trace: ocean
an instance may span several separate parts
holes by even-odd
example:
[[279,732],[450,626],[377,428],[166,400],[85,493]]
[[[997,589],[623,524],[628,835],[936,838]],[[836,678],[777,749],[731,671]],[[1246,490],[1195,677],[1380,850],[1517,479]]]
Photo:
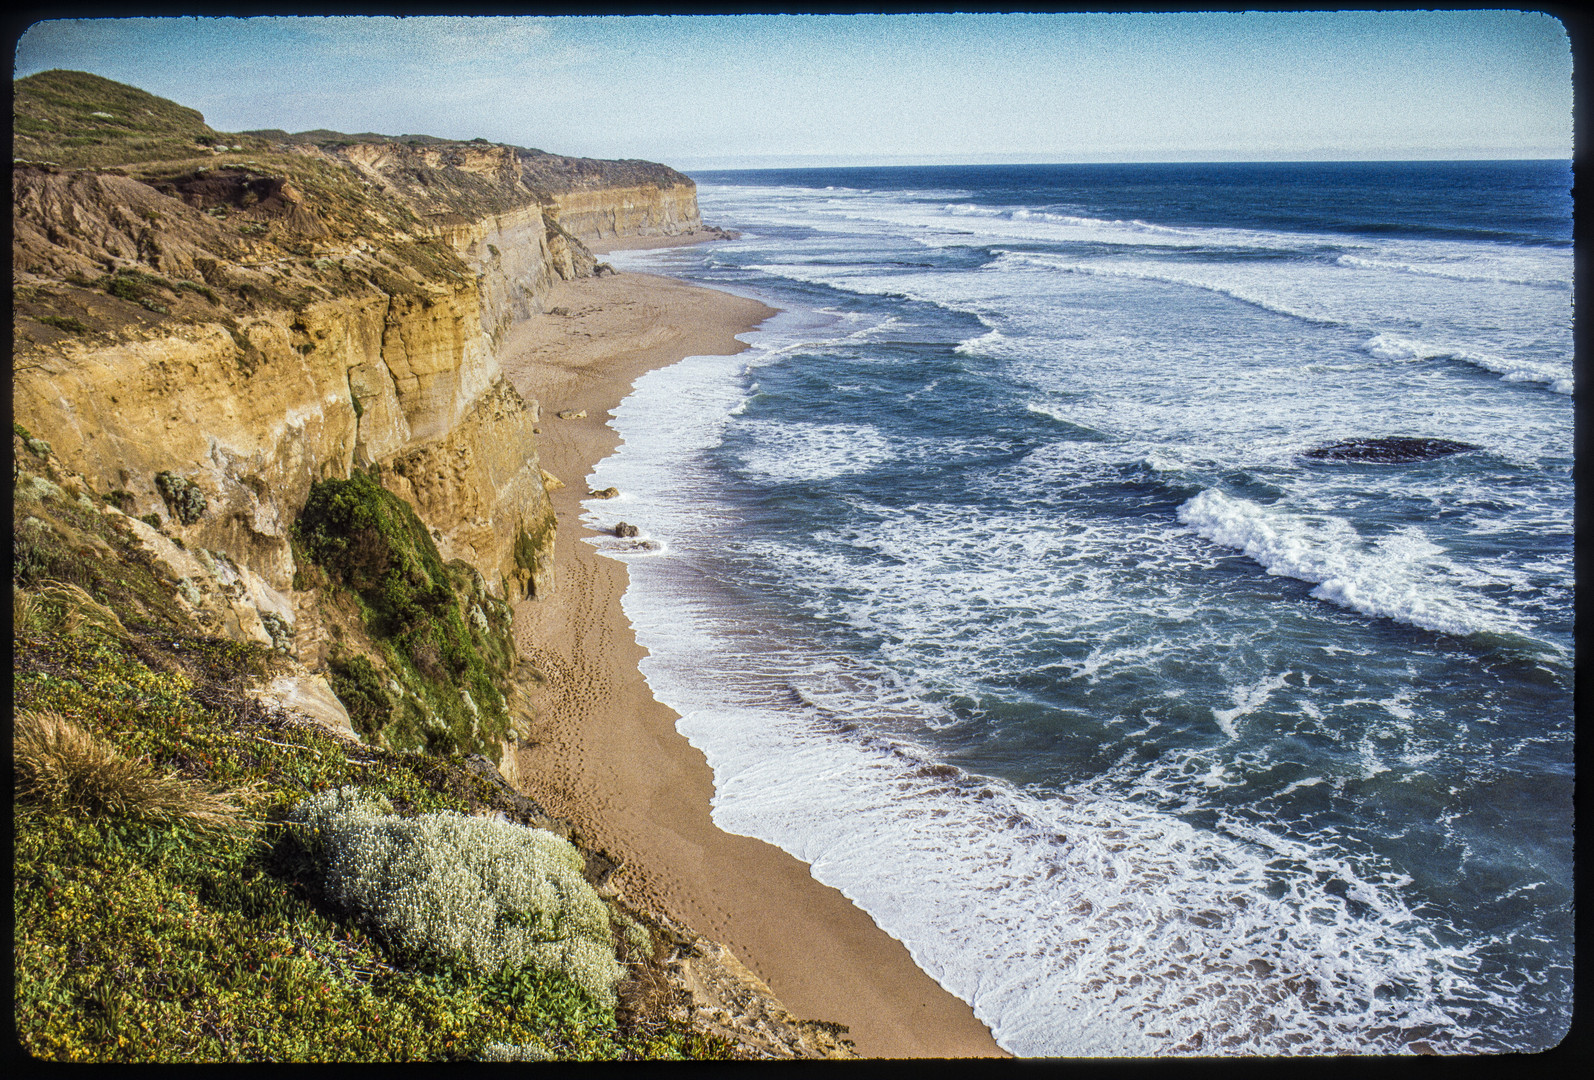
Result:
[[[621,270],[657,272],[760,299],[781,309],[736,357],[692,357],[643,377],[616,414],[624,444],[590,479],[623,495],[586,504],[590,524],[636,523],[640,539],[594,541],[630,567],[625,609],[645,647],[644,676],[715,770],[714,821],[787,850],[856,902],[1020,1056],[1527,1052],[1556,1044],[1572,1011],[1573,363],[1570,162],[996,166],[698,173],[703,219],[743,233],[736,241],[605,256]],[[1406,463],[1307,457],[1316,447],[1390,437],[1455,440],[1474,449]]]

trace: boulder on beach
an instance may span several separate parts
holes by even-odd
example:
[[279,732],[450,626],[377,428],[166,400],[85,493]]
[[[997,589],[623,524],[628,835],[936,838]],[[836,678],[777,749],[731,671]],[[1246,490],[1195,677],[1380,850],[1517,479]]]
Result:
[[625,538],[633,538],[639,536],[639,528],[622,521],[617,523],[614,527],[613,532],[616,537]]
[[1374,463],[1405,463],[1428,460],[1466,451],[1482,449],[1475,445],[1452,440],[1431,438],[1390,437],[1346,440],[1311,449],[1302,454],[1308,459],[1326,461]]
[[557,417],[564,420],[572,420],[586,418],[587,414],[586,410],[565,410],[557,413]]

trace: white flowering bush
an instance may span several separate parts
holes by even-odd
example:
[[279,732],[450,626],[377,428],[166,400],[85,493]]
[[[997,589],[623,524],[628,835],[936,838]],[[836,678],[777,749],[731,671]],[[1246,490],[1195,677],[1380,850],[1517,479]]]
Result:
[[584,860],[572,845],[550,832],[446,811],[408,818],[395,815],[390,804],[348,786],[317,794],[295,808],[292,816],[325,863],[327,896],[344,908],[364,917],[401,946],[461,959],[488,973],[506,963],[562,972],[600,1004],[612,1005],[623,972],[614,955],[609,908],[582,876]]
[[492,1062],[519,1062],[556,1060],[556,1054],[536,1044],[513,1045],[499,1042],[486,1044],[477,1054],[477,1060]]

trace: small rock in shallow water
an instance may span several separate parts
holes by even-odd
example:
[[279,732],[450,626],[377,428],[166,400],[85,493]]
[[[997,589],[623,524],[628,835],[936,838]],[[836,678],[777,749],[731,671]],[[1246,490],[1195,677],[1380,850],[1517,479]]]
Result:
[[1443,439],[1393,437],[1385,438],[1347,440],[1308,450],[1302,456],[1314,460],[1379,463],[1404,463],[1427,460],[1481,448],[1473,444]]
[[616,524],[613,531],[615,536],[623,538],[637,537],[639,533],[638,527],[629,524],[622,521]]
[[617,487],[611,486],[607,488],[599,490],[589,490],[589,497],[594,498],[611,499],[617,497],[619,494]]

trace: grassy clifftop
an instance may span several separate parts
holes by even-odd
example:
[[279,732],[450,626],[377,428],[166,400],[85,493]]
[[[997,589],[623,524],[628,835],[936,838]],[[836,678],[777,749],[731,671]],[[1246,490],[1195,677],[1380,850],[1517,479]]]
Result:
[[[225,140],[205,124],[202,113],[127,85],[83,72],[51,70],[14,81],[13,159],[51,162],[71,169],[188,157]],[[264,140],[244,138],[249,150],[265,146]]]
[[[264,308],[287,310],[325,299],[378,291],[426,296],[473,283],[476,273],[441,239],[438,229],[516,210],[540,211],[558,192],[651,184],[662,189],[692,184],[684,175],[657,163],[573,158],[485,142],[316,132],[220,133],[207,126],[199,112],[132,87],[82,72],[48,71],[14,81],[13,276],[20,351],[108,341],[187,323],[226,322]],[[550,244],[590,253],[549,220]],[[116,276],[130,269],[150,276],[146,280],[118,284]]]

